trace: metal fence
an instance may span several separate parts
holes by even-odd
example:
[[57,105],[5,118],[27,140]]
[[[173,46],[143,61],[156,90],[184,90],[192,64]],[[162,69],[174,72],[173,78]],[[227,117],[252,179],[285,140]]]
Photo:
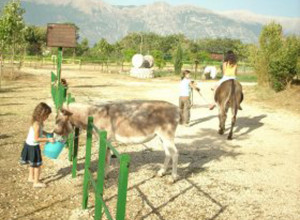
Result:
[[[119,171],[118,184],[117,204],[116,211],[116,215],[115,220],[125,220],[126,205],[127,191],[130,159],[129,155],[125,154],[120,154],[107,140],[107,132],[103,130],[99,130],[93,123],[93,117],[89,117],[88,120],[86,136],[86,146],[85,163],[84,174],[83,187],[82,208],[87,209],[89,194],[90,184],[93,188],[95,193],[95,220],[101,220],[104,212],[108,220],[114,220],[110,212],[108,207],[105,202],[103,197],[104,193],[105,163],[106,154],[107,150],[111,150],[118,159],[120,163]],[[68,141],[69,145],[69,159],[73,160],[72,177],[76,177],[78,145],[78,140],[79,130],[77,127],[75,130],[75,135],[70,134]],[[90,168],[91,164],[91,152],[93,135],[93,131],[95,131],[99,138],[98,153],[97,176],[96,180],[94,180],[92,172]]]

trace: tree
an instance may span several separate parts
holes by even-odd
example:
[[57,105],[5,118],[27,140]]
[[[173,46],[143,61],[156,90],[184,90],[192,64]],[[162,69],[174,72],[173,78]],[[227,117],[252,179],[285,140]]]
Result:
[[155,65],[160,69],[162,69],[164,66],[165,68],[166,62],[164,59],[163,54],[161,51],[157,50],[152,50],[151,53],[152,57],[153,55]]
[[300,56],[298,56],[297,65],[297,79],[299,79],[300,77]]
[[[4,7],[2,14],[1,20],[2,25],[1,25],[4,32],[4,36],[1,38],[4,40],[4,44],[9,45],[9,48],[11,52],[11,61],[12,65],[14,64],[15,56],[18,48],[20,51],[25,45],[25,40],[24,36],[25,32],[25,24],[23,20],[23,15],[26,11],[22,8],[21,7],[20,0],[16,0],[18,1],[9,1]],[[12,79],[14,75],[14,68],[12,68],[11,77]]]
[[299,38],[293,37],[284,38],[282,33],[282,29],[281,25],[273,22],[265,26],[262,31],[259,40],[259,48],[252,49],[252,62],[258,77],[258,83],[261,85],[268,85],[276,91],[280,91],[286,88],[290,84],[297,73],[297,66],[298,58],[300,54]]
[[175,74],[179,74],[178,75],[182,72],[181,71],[183,64],[183,51],[180,43],[179,42],[177,49],[174,62],[174,68]]
[[141,53],[142,53],[143,46],[142,45],[142,33],[131,33],[126,36],[120,41],[120,45],[126,50],[128,49],[138,51]]
[[43,49],[46,45],[46,28],[44,27],[39,27],[32,25],[33,26],[28,26],[25,32],[25,38],[27,46],[26,51],[28,55],[42,55],[43,51]]
[[113,50],[111,55],[113,59],[122,64],[123,64],[124,60],[124,57],[122,53],[122,49],[123,49],[120,43],[118,42],[116,42],[116,43],[112,45]]
[[297,65],[299,54],[300,47],[297,44],[297,38],[295,37],[288,37],[287,39],[282,42],[282,46],[279,50],[275,52],[275,56],[271,57],[270,64],[270,72],[269,70],[270,77],[270,81],[272,88],[276,91],[280,91],[284,89],[288,86],[290,86],[291,83],[294,77],[297,73]]
[[87,54],[89,50],[89,42],[87,38],[85,38],[80,42],[82,43],[77,43],[76,48],[76,55],[78,56],[82,56]]
[[136,50],[132,49],[126,49],[122,50],[122,53],[124,58],[126,62],[130,62],[132,58],[137,52]]
[[0,90],[1,88],[2,74],[3,58],[5,50],[5,46],[4,42],[5,38],[5,32],[4,28],[3,21],[4,20],[0,19]]
[[108,59],[113,50],[113,46],[108,43],[106,39],[102,38],[95,46],[96,53],[98,53],[100,55],[101,59],[106,60]]

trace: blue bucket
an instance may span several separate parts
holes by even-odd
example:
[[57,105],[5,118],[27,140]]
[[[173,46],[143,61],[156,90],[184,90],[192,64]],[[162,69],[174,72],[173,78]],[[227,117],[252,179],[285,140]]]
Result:
[[65,144],[64,142],[57,141],[52,143],[51,142],[47,142],[44,147],[44,151],[43,152],[45,156],[53,159],[57,159],[57,158],[61,152]]

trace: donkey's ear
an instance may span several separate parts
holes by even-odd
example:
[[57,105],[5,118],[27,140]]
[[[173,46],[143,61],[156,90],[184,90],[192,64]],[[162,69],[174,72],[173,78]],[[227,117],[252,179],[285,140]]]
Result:
[[61,109],[61,113],[65,116],[71,116],[73,113],[68,110],[65,109]]

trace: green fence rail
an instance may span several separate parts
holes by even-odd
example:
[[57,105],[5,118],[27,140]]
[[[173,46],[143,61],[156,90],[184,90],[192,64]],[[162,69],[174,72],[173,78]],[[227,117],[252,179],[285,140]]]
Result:
[[[120,167],[118,181],[118,194],[116,212],[116,220],[124,220],[125,218],[126,204],[127,190],[130,158],[128,154],[120,154],[107,140],[107,132],[97,129],[93,124],[93,117],[89,117],[88,120],[87,130],[86,149],[85,166],[83,188],[82,208],[86,209],[88,204],[89,190],[89,182],[93,186],[95,193],[95,220],[101,220],[103,213],[103,209],[106,216],[109,220],[113,220],[108,208],[103,198],[104,185],[105,171],[105,163],[106,153],[107,149],[112,150],[119,160],[120,162]],[[98,135],[99,139],[99,147],[98,160],[97,177],[96,182],[93,177],[92,173],[90,169],[91,161],[91,152],[93,131],[94,129]]]
[[[58,48],[58,59],[56,60],[57,70],[57,74],[51,72],[51,95],[56,108],[57,113],[61,107],[62,109],[63,103],[69,104],[73,102],[75,102],[75,98],[73,98],[71,94],[66,92],[68,90],[67,86],[62,84],[61,81],[61,77],[62,55],[62,48]],[[77,160],[78,142],[79,128],[75,129],[75,136],[74,133],[69,134],[69,136],[67,140],[67,145],[69,149],[69,161],[73,161],[72,176],[73,178],[76,177],[77,167]]]
[[[101,220],[103,215],[102,210],[104,210],[105,215],[109,220],[113,220],[108,208],[103,199],[105,169],[105,160],[107,148],[115,153],[120,162],[120,166],[118,184],[118,195],[116,213],[116,220],[125,220],[126,202],[130,157],[126,154],[120,154],[107,140],[107,132],[97,129],[93,124],[93,117],[89,117],[88,120],[87,132],[85,165],[83,189],[83,193],[82,208],[85,209],[87,208],[89,192],[89,182],[93,186],[95,193],[95,220]],[[76,101],[69,92],[67,95],[67,86],[62,84],[61,79],[62,52],[62,48],[58,48],[57,65],[57,74],[51,72],[51,93],[57,112],[61,109],[64,103],[70,104],[71,103]],[[77,173],[77,161],[79,137],[79,128],[75,128],[75,131],[69,134],[67,142],[69,150],[69,160],[73,162],[72,171],[72,177],[75,178]],[[99,148],[97,176],[97,181],[94,180],[90,169],[92,140],[93,130],[95,130],[100,139],[99,144]]]

